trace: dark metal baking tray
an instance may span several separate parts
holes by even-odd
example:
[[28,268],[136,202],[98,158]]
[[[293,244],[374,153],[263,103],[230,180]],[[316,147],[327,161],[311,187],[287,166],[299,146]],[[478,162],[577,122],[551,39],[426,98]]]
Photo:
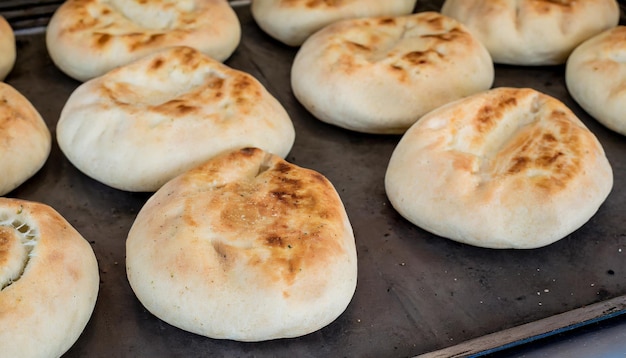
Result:
[[[383,180],[387,162],[400,136],[359,134],[325,124],[312,117],[295,99],[289,85],[290,66],[297,49],[282,45],[262,32],[253,21],[248,6],[235,6],[243,27],[242,43],[226,64],[255,76],[279,99],[292,117],[297,135],[293,149],[286,159],[301,166],[317,170],[332,181],[343,200],[354,229],[359,260],[358,286],[352,301],[340,318],[321,330],[299,338],[250,343],[211,339],[186,332],[164,323],[145,310],[133,294],[125,275],[125,239],[133,220],[151,193],[131,193],[112,189],[85,176],[70,164],[54,142],[50,157],[39,173],[7,196],[44,202],[55,208],[91,243],[99,262],[101,283],[98,300],[90,321],[76,344],[66,353],[66,357],[188,357],[211,356],[244,357],[307,357],[320,356],[373,357],[405,357],[428,353],[432,356],[470,355],[489,352],[626,312],[626,187],[626,138],[608,130],[586,114],[570,97],[564,86],[564,66],[536,67],[496,66],[495,86],[532,87],[560,99],[574,111],[599,138],[613,167],[615,184],[611,194],[594,217],[577,231],[550,246],[532,250],[492,250],[460,244],[432,235],[409,223],[393,210],[385,196]],[[23,93],[41,113],[53,134],[61,110],[69,95],[79,84],[56,69],[46,51],[43,31],[17,34],[17,65],[6,81]],[[420,1],[415,11],[438,10],[442,1]]]

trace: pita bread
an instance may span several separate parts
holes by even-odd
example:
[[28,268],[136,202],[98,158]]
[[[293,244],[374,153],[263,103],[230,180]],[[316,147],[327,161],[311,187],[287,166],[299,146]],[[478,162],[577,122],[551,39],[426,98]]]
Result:
[[422,115],[443,104],[490,88],[494,78],[493,64],[487,50],[457,21],[434,12],[423,12],[401,17],[386,17],[346,20],[329,25],[312,36],[302,45],[294,60],[291,72],[291,83],[294,94],[301,104],[321,121],[359,132],[401,134]]
[[0,164],[0,195],[4,195],[16,188],[39,171],[48,158],[51,148],[51,134],[45,122],[29,100],[8,84],[0,81],[0,155],[1,159]]
[[112,69],[168,47],[177,46],[187,46],[195,48],[219,61],[223,61],[231,55],[239,44],[241,33],[240,23],[235,13],[226,0],[162,0],[158,1],[116,0],[66,0],[54,13],[47,27],[46,42],[49,54],[56,66],[68,75],[80,81],[84,81],[102,75]]
[[16,59],[16,46],[14,34],[12,29],[10,25],[4,17],[0,16],[0,81],[4,80],[9,73],[12,69],[15,63]]
[[397,16],[410,14],[414,8],[416,0],[334,0],[330,1],[310,0],[256,0],[251,2],[251,11],[254,19],[261,29],[274,38],[290,46],[299,46],[312,34],[324,27],[339,20],[357,18],[384,16]]
[[177,175],[224,151],[250,146],[256,146],[283,157],[287,155],[295,139],[293,124],[284,108],[259,82],[247,73],[232,69],[191,48],[175,47],[153,54],[83,84],[74,91],[63,108],[56,130],[59,146],[68,159],[85,174],[109,186],[125,191],[154,191]]
[[565,78],[567,87],[571,95],[582,108],[608,128],[623,135],[626,135],[626,83],[626,26],[619,26],[604,32],[586,41],[574,50],[567,61]]
[[395,209],[412,223],[437,235],[471,245],[490,248],[512,248],[525,249],[545,246],[563,238],[587,222],[596,212],[611,190],[613,182],[612,169],[598,140],[564,104],[551,97],[531,89],[499,88],[456,101],[433,111],[422,118],[405,133],[392,154],[386,173],[385,184],[388,197]]
[[168,323],[187,331],[213,338],[243,341],[258,341],[301,336],[322,328],[337,318],[347,307],[355,290],[357,278],[357,259],[353,232],[341,200],[330,182],[319,173],[293,165],[276,156],[255,148],[246,148],[221,155],[187,172],[167,183],[149,199],[137,216],[129,233],[126,245],[128,278],[132,288],[143,305],[156,316]]
[[550,65],[563,64],[575,47],[588,38],[617,25],[620,11],[616,0],[588,0],[584,1],[566,0],[555,1],[551,0],[446,0],[441,10],[442,14],[455,18],[467,26],[472,33],[487,47],[495,63],[518,65]]
[[96,302],[99,285],[98,265],[92,248],[76,230],[58,213],[48,205],[16,199],[0,198],[0,326],[0,341],[2,345],[2,357],[59,357],[75,343],[89,321]]

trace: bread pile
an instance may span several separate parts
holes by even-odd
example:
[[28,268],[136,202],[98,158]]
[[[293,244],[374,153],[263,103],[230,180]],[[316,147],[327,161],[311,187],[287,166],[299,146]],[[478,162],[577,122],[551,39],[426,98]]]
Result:
[[[126,240],[126,273],[134,293],[147,310],[169,324],[210,338],[255,341],[302,336],[324,327],[341,315],[352,300],[357,282],[357,253],[352,227],[342,201],[332,184],[322,174],[285,161],[297,137],[290,115],[259,80],[222,62],[234,53],[242,36],[238,18],[226,0],[139,1],[135,0],[68,0],[56,11],[47,28],[46,43],[52,62],[67,75],[82,82],[66,101],[55,129],[58,146],[69,161],[84,174],[115,189],[153,193],[134,221]],[[401,135],[385,172],[385,191],[393,207],[411,223],[439,236],[478,247],[530,249],[549,245],[584,225],[607,199],[613,185],[612,168],[598,139],[563,102],[530,88],[492,88],[497,64],[542,65],[567,63],[566,84],[576,102],[609,128],[626,135],[622,113],[624,28],[616,28],[618,11],[616,1],[446,1],[441,11],[411,14],[416,1],[329,1],[252,1],[252,15],[260,27],[279,42],[298,47],[290,73],[291,90],[303,107],[320,120],[354,132]],[[89,245],[57,212],[42,204],[0,198],[0,255],[6,255],[9,271],[1,271],[0,314],[8,328],[0,336],[48,355],[60,355],[73,344],[91,316],[98,290],[97,263]],[[36,173],[45,163],[51,149],[51,136],[45,122],[24,96],[0,82],[0,149],[3,155],[0,190],[4,196]],[[14,307],[20,295],[42,300],[71,301],[77,320],[70,322],[58,315],[47,318],[44,325]],[[13,67],[15,44],[0,19],[0,78]],[[29,336],[48,343],[44,346],[28,345]],[[47,255],[57,255],[61,260],[47,260]],[[31,311],[46,318],[35,306]]]

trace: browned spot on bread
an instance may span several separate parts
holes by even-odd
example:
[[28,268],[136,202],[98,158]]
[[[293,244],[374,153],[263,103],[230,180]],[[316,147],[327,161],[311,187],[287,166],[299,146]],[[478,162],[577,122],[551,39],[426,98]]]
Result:
[[350,49],[355,50],[366,51],[370,51],[371,49],[371,48],[365,45],[351,41],[346,41],[346,44]]
[[156,58],[149,66],[149,70],[147,71],[156,71],[160,69],[163,65],[164,64],[164,60],[161,58]]
[[577,176],[582,167],[580,161],[583,156],[580,148],[585,148],[583,141],[584,131],[572,125],[567,118],[567,114],[559,110],[555,110],[548,115],[550,125],[545,126],[537,125],[535,129],[516,139],[507,150],[512,153],[510,164],[505,170],[504,175],[527,175],[537,187],[547,191],[554,192],[565,188],[573,177]]
[[494,103],[489,103],[480,108],[476,116],[476,120],[474,122],[476,129],[479,133],[487,133],[492,129],[507,110],[517,105],[517,101],[515,97],[510,96],[508,97],[503,97]]
[[386,17],[379,19],[378,22],[379,25],[388,26],[392,26],[396,25],[396,20],[393,18],[389,17]]
[[[246,238],[255,242],[240,244],[248,249],[238,251],[238,255],[233,255],[232,259],[245,260],[246,265],[252,265],[271,281],[281,281],[292,284],[302,270],[323,265],[326,260],[343,253],[342,242],[335,237],[338,225],[342,224],[342,216],[334,190],[328,181],[322,175],[293,165],[285,161],[281,160],[270,163],[259,163],[260,168],[257,175],[246,180],[238,180],[213,189],[214,196],[206,207],[219,210],[218,220],[211,227],[216,233],[227,232],[229,237]],[[237,161],[243,157],[256,159],[265,153],[255,148],[245,148],[227,155],[228,160]],[[220,246],[219,251],[227,254],[226,250]]]
[[14,235],[11,230],[5,227],[0,227],[0,267],[5,267],[10,260],[10,256],[12,245],[14,245],[15,240],[12,239]]
[[173,116],[180,116],[188,114],[197,111],[199,107],[187,105],[185,100],[178,99],[174,99],[155,107],[155,110],[158,111],[175,114]]
[[106,46],[110,41],[112,37],[111,36],[111,35],[103,33],[97,33],[93,35],[96,37],[96,45],[101,48]]
[[458,40],[461,37],[468,37],[468,34],[464,31],[461,30],[457,28],[454,28],[444,33],[430,34],[425,34],[420,37],[425,38],[429,38],[434,39],[445,42],[454,41]]

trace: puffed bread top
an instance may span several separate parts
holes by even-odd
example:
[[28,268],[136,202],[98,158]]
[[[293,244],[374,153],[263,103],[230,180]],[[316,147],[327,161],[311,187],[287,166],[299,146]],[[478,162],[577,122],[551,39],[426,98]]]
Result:
[[251,11],[254,19],[261,29],[274,38],[290,46],[299,46],[311,35],[326,26],[340,20],[356,18],[383,16],[397,16],[411,14],[417,0],[292,0],[254,0],[251,4]]
[[458,21],[435,12],[423,12],[406,16],[343,20],[328,26],[309,37],[299,50],[294,60],[291,72],[291,83],[295,97],[318,119],[347,129],[371,133],[402,133],[420,117],[429,111],[446,103],[491,87],[494,77],[494,67],[488,52],[480,42]]
[[554,98],[531,89],[497,88],[449,104],[427,114],[408,130],[396,147],[390,160],[385,179],[387,194],[394,208],[407,219],[418,226],[438,235],[472,245],[493,248],[534,248],[544,246],[561,239],[580,227],[593,216],[611,191],[613,180],[612,169],[598,140],[564,104]]
[[608,128],[622,135],[626,135],[626,26],[618,26],[593,37],[576,48],[567,60],[565,76],[567,89],[576,102],[592,116]]
[[256,341],[301,336],[322,328],[337,318],[347,307],[354,293],[357,279],[357,256],[352,228],[340,198],[331,183],[320,173],[291,164],[276,156],[255,148],[247,148],[220,155],[168,182],[148,200],[137,216],[129,233],[126,245],[128,279],[139,300],[151,312],[168,323],[188,331],[214,338],[244,341]]
[[618,24],[620,11],[616,0],[487,0],[446,0],[441,10],[443,14],[454,18],[466,25],[469,29],[488,49],[495,63],[518,65],[547,65],[564,64],[572,50],[585,40],[601,32]]
[[191,48],[185,47],[173,47],[148,56],[84,83],[73,92],[63,108],[56,130],[59,146],[68,159],[85,174],[111,187],[129,191],[154,191],[173,177],[224,151],[250,146],[256,146],[283,157],[287,155],[295,141],[295,131],[289,115],[278,101],[251,75],[231,68]]
[[241,33],[240,23],[237,16],[226,0],[67,0],[56,10],[47,27],[46,42],[49,53],[56,66],[68,75],[80,81],[84,81],[102,75],[116,67],[171,46],[186,46],[193,47],[219,61],[223,61],[231,55],[239,44]]

